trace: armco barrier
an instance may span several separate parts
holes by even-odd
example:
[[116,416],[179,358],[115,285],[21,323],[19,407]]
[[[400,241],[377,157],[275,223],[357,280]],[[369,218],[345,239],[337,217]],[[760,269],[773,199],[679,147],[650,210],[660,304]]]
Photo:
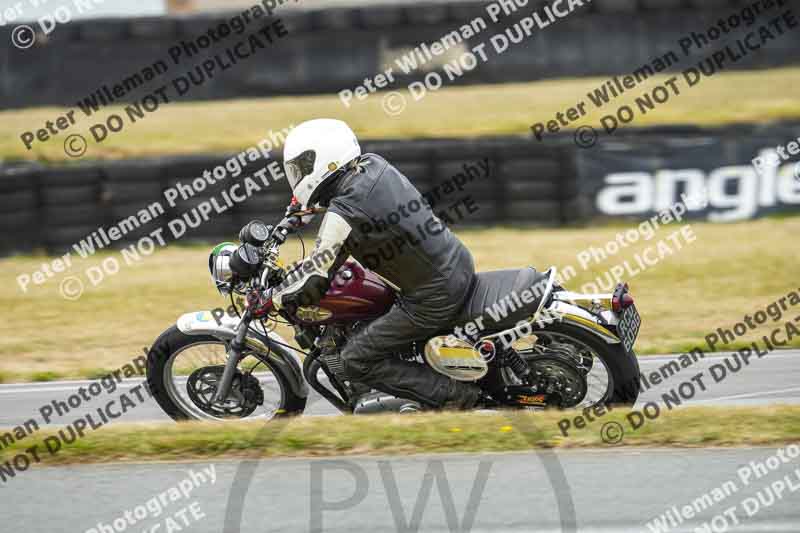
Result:
[[[398,57],[424,42],[430,44],[480,16],[487,24],[486,29],[451,48],[448,61],[481,44],[491,50],[490,37],[552,2],[533,0],[494,23],[485,11],[487,2],[465,1],[432,4],[378,5],[322,9],[298,1],[297,8],[277,13],[290,35],[187,92],[180,100],[222,99],[290,94],[331,93],[354,88],[383,70]],[[34,47],[22,51],[10,45],[12,25],[0,27],[0,96],[0,109],[48,105],[74,106],[106,83],[112,87],[165,57],[170,70],[116,100],[133,103],[236,42],[237,38],[207,49],[177,65],[169,62],[169,48],[202,35],[233,14],[223,14],[131,19],[93,19],[57,25],[47,37],[40,35]],[[499,55],[492,49],[488,60],[452,82],[458,84],[518,82],[561,77],[626,75],[670,51],[680,51],[678,40],[693,32],[701,32],[751,3],[738,0],[593,0],[571,15],[534,32]],[[726,64],[726,69],[761,68],[800,64],[800,29],[792,28],[742,60]],[[407,76],[395,67],[397,85],[405,87],[410,81],[419,80],[428,69],[441,70],[443,58],[439,58]],[[672,70],[681,70],[728,43],[722,39],[673,65]],[[734,37],[740,38],[776,17],[771,15]],[[788,0],[775,14],[793,7]],[[56,73],[59,84],[45,82]]]
[[[577,148],[570,133],[551,137],[543,144],[526,136],[470,139],[364,141],[363,151],[381,154],[401,170],[424,193],[435,199],[434,210],[447,212],[449,205],[469,199],[473,212],[463,217],[452,216],[456,225],[489,224],[554,226],[581,223],[597,217],[628,217],[640,220],[680,200],[680,193],[707,193],[709,206],[689,212],[690,217],[713,221],[743,220],[777,212],[800,211],[800,124],[776,124],[757,126],[736,125],[720,128],[675,127],[632,130],[599,141],[593,148]],[[126,235],[114,244],[128,244],[221,192],[219,188],[209,188],[190,199],[170,207],[162,192],[178,181],[187,182],[227,160],[223,155],[205,155],[101,162],[49,167],[36,164],[17,164],[0,167],[0,245],[4,254],[41,248],[60,254],[101,226],[109,227],[155,201],[165,208],[164,214]],[[279,181],[186,234],[184,240],[209,241],[234,238],[239,228],[254,217],[273,222],[281,217],[291,195],[287,182]],[[488,177],[481,172],[458,192],[444,189],[467,166],[475,167],[488,165]],[[751,160],[783,145],[787,159],[758,173]],[[227,186],[264,167],[266,161],[260,160],[247,167],[239,178],[230,177],[220,182]]]

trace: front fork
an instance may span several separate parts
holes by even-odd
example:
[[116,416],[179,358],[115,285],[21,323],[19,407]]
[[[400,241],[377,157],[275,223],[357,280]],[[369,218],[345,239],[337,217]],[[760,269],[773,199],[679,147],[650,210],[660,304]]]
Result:
[[230,393],[233,381],[239,362],[241,361],[245,340],[251,319],[249,308],[244,313],[240,322],[237,327],[235,335],[231,341],[227,351],[227,359],[221,380],[218,385],[212,403],[221,403],[226,400]]

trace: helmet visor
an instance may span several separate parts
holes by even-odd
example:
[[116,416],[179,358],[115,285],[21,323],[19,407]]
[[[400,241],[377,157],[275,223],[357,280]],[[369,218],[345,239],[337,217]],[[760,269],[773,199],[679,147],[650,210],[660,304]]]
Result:
[[284,163],[285,169],[290,186],[293,191],[302,179],[313,172],[316,155],[315,150],[308,150],[303,152],[296,157]]

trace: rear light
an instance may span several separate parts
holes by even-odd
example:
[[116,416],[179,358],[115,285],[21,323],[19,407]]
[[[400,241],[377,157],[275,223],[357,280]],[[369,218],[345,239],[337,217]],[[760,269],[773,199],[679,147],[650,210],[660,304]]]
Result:
[[617,313],[628,307],[632,306],[634,304],[634,300],[628,291],[629,289],[627,283],[625,284],[618,284],[612,296],[612,310]]

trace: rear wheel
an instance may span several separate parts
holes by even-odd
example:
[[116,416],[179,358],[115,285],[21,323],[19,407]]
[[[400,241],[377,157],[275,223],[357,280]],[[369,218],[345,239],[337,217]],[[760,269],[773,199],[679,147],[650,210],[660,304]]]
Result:
[[[584,408],[599,404],[635,404],[640,390],[640,370],[635,354],[626,352],[621,344],[609,344],[584,329],[564,323],[556,323],[536,332],[535,336],[524,337],[514,342],[514,348],[528,364],[535,375],[558,384],[565,401],[564,407]],[[502,373],[504,381],[509,384],[521,383],[507,367]],[[578,382],[581,376],[585,384]]]
[[293,392],[289,379],[278,366],[271,364],[269,359],[254,352],[245,352],[245,356],[239,364],[230,395],[222,404],[212,404],[212,398],[227,358],[225,342],[210,335],[188,335],[180,331],[176,326],[172,326],[157,339],[148,355],[147,368],[147,380],[151,393],[163,410],[175,420],[212,420],[271,419],[301,414],[307,401]]

